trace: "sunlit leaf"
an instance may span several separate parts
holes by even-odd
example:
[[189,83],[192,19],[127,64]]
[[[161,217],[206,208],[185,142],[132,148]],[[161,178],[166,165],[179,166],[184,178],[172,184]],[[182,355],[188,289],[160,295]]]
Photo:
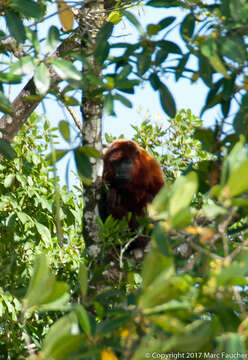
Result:
[[66,140],[69,144],[71,140],[70,137],[70,127],[68,122],[64,120],[63,120],[59,122],[59,129],[61,134],[65,140]]
[[46,157],[46,159],[51,166],[54,162],[54,158],[56,162],[58,161],[67,154],[69,150],[55,150],[54,153],[48,154]]
[[80,304],[76,304],[74,308],[75,308],[77,315],[79,323],[82,329],[88,336],[91,335],[91,327],[88,315],[86,311],[82,305]]
[[51,26],[49,29],[47,40],[46,48],[48,52],[53,51],[55,50],[59,42],[59,38],[60,34],[58,28],[55,26]]
[[51,358],[55,360],[65,360],[69,358],[71,354],[81,347],[84,339],[84,335],[80,333],[76,314],[73,312],[56,321],[54,325],[50,328],[44,340],[42,352],[42,356],[46,358]]
[[185,176],[180,176],[176,181],[173,186],[172,190],[172,194],[169,203],[169,212],[171,217],[173,217],[177,215],[180,211],[188,207],[190,204],[195,193],[196,193],[198,186],[198,181],[197,176],[195,172],[191,172]]
[[47,93],[48,89],[49,91],[50,83],[50,74],[45,64],[43,63],[39,63],[41,64],[37,66],[35,70],[34,77],[34,82],[36,86],[38,93],[43,94]]
[[74,16],[72,11],[68,4],[62,0],[56,0],[58,7],[58,12],[61,23],[65,31],[69,31],[71,30],[73,26]]
[[80,286],[80,287],[83,297],[85,297],[87,293],[88,285],[88,271],[86,266],[83,262],[82,264],[81,262],[78,274],[78,278]]
[[79,81],[82,79],[82,75],[81,72],[76,69],[70,61],[61,59],[51,59],[50,62],[52,63],[53,67],[59,76],[64,80],[75,80]]
[[11,64],[11,69],[10,67],[11,73],[12,73],[16,75],[27,75],[33,72],[37,64],[37,60],[30,56],[25,56],[20,59],[20,60],[13,64]]

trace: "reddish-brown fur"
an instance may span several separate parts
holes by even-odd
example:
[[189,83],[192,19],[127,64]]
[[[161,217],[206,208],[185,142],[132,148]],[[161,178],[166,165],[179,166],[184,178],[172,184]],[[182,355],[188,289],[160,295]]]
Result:
[[[108,215],[112,215],[115,218],[119,219],[131,212],[134,216],[144,216],[144,209],[148,203],[150,203],[164,184],[164,179],[163,174],[157,161],[146,151],[140,147],[133,141],[119,139],[113,142],[111,146],[106,151],[104,155],[104,176],[105,197],[103,200],[102,208],[103,210],[101,215],[104,220]],[[122,159],[132,159],[133,165],[131,169],[130,178],[126,181],[122,183],[115,183],[115,171],[114,162],[122,161]],[[136,221],[132,221],[133,226]]]

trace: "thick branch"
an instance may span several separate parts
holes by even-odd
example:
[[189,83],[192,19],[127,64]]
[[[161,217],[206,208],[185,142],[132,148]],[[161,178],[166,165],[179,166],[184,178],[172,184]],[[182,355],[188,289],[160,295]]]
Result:
[[[21,91],[14,101],[12,105],[14,110],[12,115],[5,114],[1,117],[0,122],[0,132],[1,130],[0,136],[10,142],[12,142],[14,138],[22,126],[35,109],[44,98],[46,94],[42,95],[44,96],[37,95],[33,77],[25,86]],[[66,52],[79,47],[80,43],[78,38],[78,34],[74,32],[71,36],[60,45],[56,51],[55,56],[62,56]],[[59,76],[50,69],[51,86],[50,90],[56,87],[60,80]],[[33,99],[27,99],[32,95]]]

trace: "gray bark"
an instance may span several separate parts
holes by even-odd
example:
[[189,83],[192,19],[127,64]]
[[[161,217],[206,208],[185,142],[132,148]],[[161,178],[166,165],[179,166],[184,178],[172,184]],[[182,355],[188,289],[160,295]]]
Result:
[[[92,166],[93,173],[92,176],[92,183],[89,185],[84,185],[84,207],[83,230],[83,234],[86,245],[89,248],[99,242],[99,228],[97,218],[99,215],[98,208],[98,204],[100,196],[102,173],[103,164],[102,159],[97,159],[90,159]],[[85,90],[82,96],[82,103],[81,110],[83,118],[83,128],[82,137],[83,145],[88,145],[96,148],[101,154],[102,150],[102,117],[103,107],[100,101],[91,97]],[[97,34],[104,21],[104,5],[103,1],[90,1],[83,9],[79,21],[80,27],[83,35],[82,37],[88,40],[83,42],[83,46],[87,53],[92,52],[96,41]],[[91,67],[95,65],[93,56],[88,56],[87,60],[90,64],[88,68],[85,64],[83,70],[83,74],[87,74]],[[99,70],[99,78],[101,74]]]

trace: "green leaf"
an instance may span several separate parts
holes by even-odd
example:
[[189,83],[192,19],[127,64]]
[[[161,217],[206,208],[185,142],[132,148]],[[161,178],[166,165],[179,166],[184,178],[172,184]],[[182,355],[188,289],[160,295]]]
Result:
[[144,75],[149,68],[150,68],[151,62],[151,54],[150,50],[144,49],[145,50],[141,53],[137,55],[137,59],[138,75],[140,76]]
[[70,127],[68,122],[64,120],[63,120],[59,122],[59,130],[64,139],[69,143],[71,142],[70,135]]
[[165,231],[160,224],[156,224],[156,225],[153,231],[152,235],[157,245],[158,249],[164,256],[169,257],[171,256],[171,250],[169,245],[168,238]]
[[178,63],[178,65],[176,69],[176,81],[181,77],[185,69],[185,66],[188,61],[190,54],[191,53],[186,53],[188,54],[183,55]]
[[102,65],[105,60],[108,56],[110,48],[110,46],[107,40],[111,36],[113,29],[113,23],[109,22],[106,22],[101,28],[99,32],[98,33],[96,41],[96,47],[94,53],[95,58],[95,62],[100,65]]
[[149,207],[150,210],[149,213],[152,217],[153,215],[154,214],[160,213],[166,211],[168,207],[170,195],[171,193],[171,188],[167,185],[163,187],[153,200],[150,206]]
[[97,35],[97,42],[107,41],[108,39],[111,35],[113,31],[113,23],[109,22],[105,22],[104,24],[99,31]]
[[84,338],[84,334],[80,334],[79,329],[78,322],[76,314],[73,312],[56,321],[54,325],[50,328],[44,340],[42,352],[45,358],[50,358],[54,360],[65,360],[69,359],[70,355],[82,346]]
[[11,64],[11,69],[10,67],[11,73],[13,73],[15,75],[30,75],[34,70],[37,64],[37,60],[30,56],[24,56],[17,62],[13,64]]
[[242,163],[238,168],[232,170],[228,178],[227,185],[229,188],[231,197],[232,196],[236,196],[242,193],[248,189],[248,170],[247,172],[248,166],[248,159]]
[[158,90],[161,84],[160,80],[157,74],[158,73],[153,72],[149,77],[149,80],[151,85],[155,91]]
[[[11,146],[9,142],[3,139],[0,139],[0,154],[2,154],[6,159],[11,160],[15,159],[16,155],[16,153],[12,147]],[[1,101],[1,96],[0,99]]]
[[132,104],[128,99],[123,96],[119,94],[117,94],[113,96],[114,101],[115,100],[118,100],[124,105],[129,108],[132,108]]
[[89,318],[87,313],[83,306],[81,304],[77,304],[73,307],[75,308],[78,319],[78,321],[82,329],[86,334],[86,335],[90,336],[91,334],[91,328]]
[[169,211],[170,215],[172,218],[176,216],[181,211],[186,208],[190,205],[194,195],[197,192],[198,184],[197,174],[195,172],[191,172],[185,176],[180,176],[176,181],[173,186],[172,190],[172,194],[169,203]]
[[69,290],[70,290],[68,285],[64,282],[60,281],[55,281],[53,284],[52,290],[48,296],[44,298],[43,302],[39,305],[39,311],[66,311],[70,309],[71,308],[69,302],[70,297]]
[[220,335],[217,339],[217,345],[218,343],[217,349],[218,353],[233,354],[240,354],[240,356],[237,356],[237,359],[241,359],[243,358],[241,355],[246,353],[245,345],[243,336],[241,334],[237,333],[230,333],[232,332]]
[[153,248],[146,256],[143,265],[142,269],[143,287],[144,291],[148,290],[155,279],[159,276],[164,272],[167,273],[168,277],[172,276],[175,272],[173,263],[173,259],[170,257],[166,257],[159,252],[158,249]]
[[169,53],[173,53],[180,54],[182,53],[181,50],[177,44],[173,42],[165,40],[159,40],[158,42],[157,40],[157,45],[162,48],[166,50]]
[[111,93],[112,92],[108,92],[104,97],[104,109],[108,115],[113,115],[115,114],[114,111],[113,97]]
[[173,228],[178,229],[178,230],[183,229],[191,223],[193,216],[193,214],[190,208],[188,207],[184,208],[183,208],[175,214],[171,220],[171,224]]
[[47,247],[51,246],[51,235],[49,229],[44,225],[35,220],[35,225],[39,234],[40,234],[42,239]]
[[110,46],[107,41],[99,41],[97,44],[96,48],[94,52],[94,55],[96,64],[101,65],[102,65],[107,58],[109,53],[110,47]]
[[123,15],[129,20],[129,22],[133,24],[141,34],[145,34],[145,33],[140,23],[135,16],[131,13],[125,10],[122,10],[121,13]]
[[161,30],[170,25],[175,21],[176,17],[172,16],[168,16],[170,17],[167,17],[163,19],[160,21],[159,21],[158,25],[160,26]]
[[117,78],[116,80],[116,84],[115,84],[117,89],[121,91],[133,94],[134,92],[134,86],[139,85],[140,81],[139,80],[135,80],[121,79],[121,80]]
[[156,35],[161,29],[159,25],[157,24],[149,24],[147,27],[147,34],[150,36]]
[[93,157],[98,159],[101,158],[101,155],[99,151],[93,147],[91,146],[90,146],[85,145],[80,148],[81,152],[87,156],[88,157]]
[[164,0],[150,0],[146,5],[154,7],[161,7],[165,8],[172,7],[181,6],[180,1],[166,0],[168,1]]
[[191,13],[186,16],[181,24],[180,31],[182,38],[186,40],[187,42],[193,36],[195,25],[195,19],[193,14]]
[[235,144],[235,145],[230,153],[225,160],[222,167],[221,180],[221,185],[225,185],[229,177],[230,173],[231,173],[239,169],[245,161],[247,161],[248,156],[248,152],[245,146],[244,145],[244,141],[242,138],[242,140]]
[[55,26],[51,26],[49,29],[47,40],[46,49],[49,52],[54,51],[56,48],[60,40],[60,34],[58,28]]
[[10,6],[22,14],[27,17],[37,18],[37,19],[41,17],[42,16],[42,12],[40,7],[38,4],[31,0],[11,0]]
[[0,81],[6,83],[17,83],[21,82],[22,77],[20,75],[16,75],[11,73],[0,73]]
[[216,146],[216,142],[215,135],[214,131],[212,129],[202,128],[196,128],[194,134],[195,134],[195,138],[199,140],[200,141],[202,145],[202,149],[209,152],[213,152]]
[[238,63],[241,64],[245,61],[247,57],[245,44],[244,46],[242,37],[238,36],[236,36],[231,38],[229,37],[221,39],[221,54]]
[[83,263],[81,263],[79,269],[78,278],[82,295],[84,297],[86,296],[88,287],[88,270],[85,264]]
[[12,36],[15,38],[18,43],[22,43],[24,42],[26,38],[25,29],[23,25],[23,23],[20,17],[16,12],[12,11],[6,11],[5,19],[11,35]]
[[82,80],[82,75],[80,71],[76,70],[76,69],[70,61],[61,59],[51,59],[50,62],[51,62],[54,69],[61,79],[66,80],[74,80],[78,81]]
[[49,165],[51,165],[54,163],[54,159],[56,163],[58,161],[63,157],[70,151],[68,150],[54,150],[54,153],[48,154],[46,157],[47,162],[48,160]]
[[84,177],[90,179],[92,174],[92,167],[88,157],[83,153],[81,147],[78,147],[78,148],[74,150],[74,155],[77,168],[79,175]]
[[9,174],[4,180],[4,186],[7,188],[11,187],[11,186],[15,180],[16,175],[14,174]]
[[172,118],[175,117],[176,113],[176,105],[173,97],[166,85],[161,82],[160,81],[159,91],[160,95],[160,99],[161,105],[166,114]]
[[51,294],[53,286],[55,279],[50,273],[48,265],[48,261],[47,257],[44,254],[37,256],[34,266],[32,278],[31,278],[27,292],[23,301],[25,309],[29,309],[33,307],[36,307],[43,302],[43,300]]
[[44,63],[40,63],[36,68],[35,70],[34,77],[34,82],[38,93],[43,94],[47,93],[48,89],[49,91],[50,83],[50,74],[45,64]]

